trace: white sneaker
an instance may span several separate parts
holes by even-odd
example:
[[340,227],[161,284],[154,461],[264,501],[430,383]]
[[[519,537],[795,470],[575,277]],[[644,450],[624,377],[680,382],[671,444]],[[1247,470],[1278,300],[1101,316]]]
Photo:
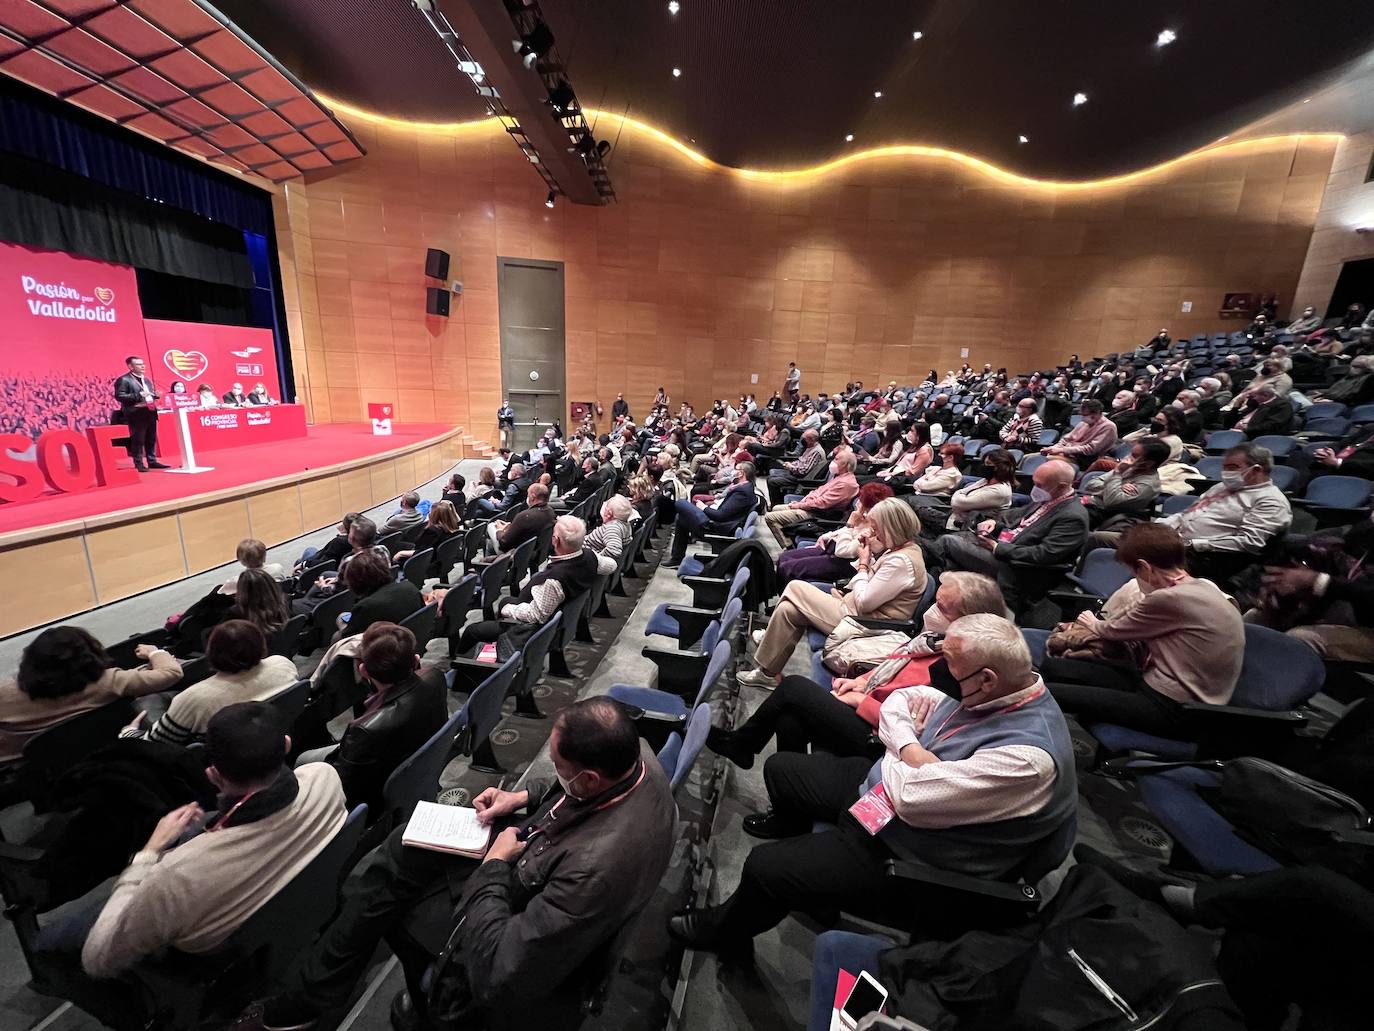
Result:
[[739,684],[761,688],[767,690],[774,690],[778,685],[779,679],[767,674],[758,668],[738,673],[736,677]]
[[757,629],[751,632],[751,639],[756,648],[761,645],[765,634],[765,629]]

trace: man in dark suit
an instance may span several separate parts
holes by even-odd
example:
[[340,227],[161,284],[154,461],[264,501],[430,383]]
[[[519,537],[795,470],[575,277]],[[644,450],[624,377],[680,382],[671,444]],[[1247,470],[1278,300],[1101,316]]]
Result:
[[606,482],[608,472],[597,458],[589,456],[582,461],[583,476],[577,486],[567,494],[557,500],[556,507],[567,510],[595,494]]
[[241,383],[235,382],[230,391],[222,395],[222,401],[225,405],[234,406],[242,406],[248,403],[248,398],[245,394]]
[[510,551],[526,541],[536,539],[545,530],[553,526],[557,516],[548,503],[550,491],[543,483],[532,483],[526,491],[527,507],[508,522],[503,520],[492,520],[489,531],[494,551],[505,552]]
[[1089,528],[1089,516],[1073,488],[1076,471],[1071,463],[1058,459],[1044,462],[1034,472],[1031,504],[1009,510],[998,518],[981,521],[974,532],[965,531],[945,535],[931,548],[947,568],[972,571],[997,578],[1011,611],[1020,613],[1063,576],[1055,567],[1074,563],[1082,550]]
[[726,533],[733,532],[747,517],[757,503],[754,481],[756,473],[753,463],[741,462],[735,466],[735,479],[715,507],[680,499],[675,505],[676,516],[673,541],[669,558],[663,564],[671,569],[677,567],[685,557],[688,545],[693,538],[707,532]]
[[120,414],[129,431],[128,452],[138,471],[145,472],[150,469],[166,469],[171,468],[157,460],[157,421],[156,402],[159,395],[151,378],[147,377],[144,358],[130,355],[126,360],[127,372],[114,382],[114,396],[120,407]]
[[1286,435],[1293,429],[1294,413],[1289,397],[1276,395],[1271,387],[1263,387],[1253,392],[1247,405],[1248,410],[1235,422],[1234,429],[1242,431],[1250,441],[1266,435]]
[[1310,456],[1301,450],[1290,455],[1287,464],[1299,470],[1301,481],[1317,476],[1331,474],[1360,477],[1374,481],[1374,424],[1359,426],[1331,445],[1314,449]]

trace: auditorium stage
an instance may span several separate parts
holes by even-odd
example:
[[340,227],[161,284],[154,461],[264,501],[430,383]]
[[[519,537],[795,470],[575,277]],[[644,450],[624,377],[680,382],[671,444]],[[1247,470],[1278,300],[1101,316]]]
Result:
[[370,509],[436,477],[466,456],[461,427],[439,424],[398,424],[390,437],[372,435],[370,424],[313,425],[303,439],[203,453],[198,460],[215,468],[203,474],[146,473],[137,484],[0,505],[0,567],[9,590],[0,593],[0,637],[172,582],[232,560],[234,546],[241,537],[256,536],[272,546],[336,522],[344,511]]

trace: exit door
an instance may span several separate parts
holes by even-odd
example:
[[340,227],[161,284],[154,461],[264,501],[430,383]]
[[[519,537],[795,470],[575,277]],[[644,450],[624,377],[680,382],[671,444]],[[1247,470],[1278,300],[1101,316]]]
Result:
[[499,309],[503,389],[517,415],[512,446],[515,451],[529,450],[552,423],[566,423],[564,295],[564,272],[562,263],[528,259],[498,258]]

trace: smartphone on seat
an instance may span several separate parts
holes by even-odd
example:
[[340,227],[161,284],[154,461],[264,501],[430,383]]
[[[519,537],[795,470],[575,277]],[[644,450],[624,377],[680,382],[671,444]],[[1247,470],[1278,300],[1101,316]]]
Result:
[[859,972],[839,1013],[840,1022],[845,1028],[856,1029],[863,1018],[873,1012],[880,1011],[885,1004],[888,996],[887,990],[868,972]]

